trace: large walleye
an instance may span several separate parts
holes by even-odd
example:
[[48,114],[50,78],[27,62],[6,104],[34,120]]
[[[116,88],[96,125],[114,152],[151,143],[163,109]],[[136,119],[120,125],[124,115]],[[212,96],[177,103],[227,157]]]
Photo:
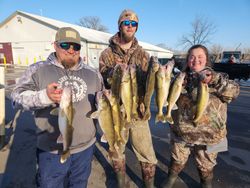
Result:
[[196,123],[198,122],[206,108],[208,103],[209,97],[209,89],[207,84],[200,81],[199,87],[198,88],[198,92],[196,108],[196,112],[193,122]]
[[158,109],[155,120],[157,123],[158,121],[167,122],[163,113],[163,107],[167,105],[167,100],[169,93],[169,89],[171,81],[171,75],[174,65],[174,61],[168,62],[166,66],[160,66],[158,71],[156,74],[156,102]]
[[138,109],[138,101],[139,103],[138,93],[137,80],[136,73],[136,65],[134,64],[130,64],[129,66],[131,78],[131,82],[132,98],[132,118],[133,120],[137,120],[139,118]]
[[155,75],[159,68],[158,58],[152,56],[150,60],[150,64],[147,78],[146,85],[146,92],[144,97],[145,113],[143,119],[145,120],[149,120],[151,117],[150,107],[152,95],[153,95],[155,87]]
[[111,110],[112,118],[114,126],[115,135],[115,139],[117,143],[122,142],[124,143],[125,142],[123,137],[121,136],[121,132],[125,127],[124,128],[124,123],[121,118],[120,106],[118,102],[116,97],[114,96],[110,90],[107,90],[104,94],[107,98],[111,106]]
[[67,162],[66,161],[70,155],[70,151],[69,149],[72,143],[73,131],[74,130],[73,125],[74,110],[73,106],[72,97],[72,91],[70,87],[66,87],[64,88],[63,89],[61,99],[59,107],[58,118],[59,129],[61,134],[58,139],[58,141],[59,143],[61,138],[62,140],[63,146],[63,150],[60,160],[61,163]]
[[125,65],[121,65],[122,73],[121,83],[120,88],[120,95],[124,109],[125,109],[125,116],[126,122],[130,123],[131,122],[132,104],[132,95],[131,80],[131,76],[129,71],[129,67],[128,66],[124,64]]
[[168,102],[167,111],[165,118],[170,124],[172,124],[174,123],[171,115],[171,112],[182,91],[182,87],[186,73],[185,75],[185,72],[180,72],[176,77],[170,89],[170,91],[167,102]]
[[117,145],[115,137],[114,123],[113,123],[111,107],[108,100],[107,100],[106,96],[102,93],[106,91],[102,91],[97,93],[97,97],[98,101],[97,102],[98,106],[98,110],[97,111],[92,113],[90,117],[94,119],[98,119],[99,124],[103,132],[102,141],[104,136],[107,141],[109,145],[109,150],[113,153],[117,147]]
[[114,68],[114,69],[111,81],[108,82],[110,82],[112,94],[118,99],[116,100],[120,100],[120,89],[122,74],[122,70],[120,65],[118,63]]

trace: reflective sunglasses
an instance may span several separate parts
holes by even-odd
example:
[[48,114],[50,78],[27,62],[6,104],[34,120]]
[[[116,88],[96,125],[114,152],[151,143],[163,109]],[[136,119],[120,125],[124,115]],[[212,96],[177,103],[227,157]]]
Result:
[[122,22],[125,26],[129,26],[131,24],[132,27],[137,27],[138,23],[136,21],[130,20],[125,20]]
[[58,43],[58,44],[62,49],[67,50],[69,49],[71,45],[73,46],[73,50],[75,51],[79,51],[81,49],[81,45],[79,44],[68,42],[61,42],[63,43]]

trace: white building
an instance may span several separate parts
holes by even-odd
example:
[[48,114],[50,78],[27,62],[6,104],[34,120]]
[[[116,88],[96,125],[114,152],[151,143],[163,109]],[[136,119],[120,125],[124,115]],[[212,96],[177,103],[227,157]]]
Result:
[[[100,53],[108,46],[108,42],[110,38],[113,34],[102,32],[76,25],[71,24],[56,20],[32,14],[20,11],[16,11],[1,23],[0,24],[0,59],[3,59],[0,63],[7,59],[7,63],[11,64],[28,65],[40,60],[44,60],[50,53],[54,51],[53,43],[55,38],[56,31],[61,27],[71,27],[75,29],[80,33],[81,37],[81,43],[82,47],[81,52],[81,57],[83,57],[84,61],[94,67],[98,67],[98,62]],[[157,56],[159,58],[170,58],[173,56],[173,52],[170,51],[145,42],[139,42],[140,45],[151,55]]]

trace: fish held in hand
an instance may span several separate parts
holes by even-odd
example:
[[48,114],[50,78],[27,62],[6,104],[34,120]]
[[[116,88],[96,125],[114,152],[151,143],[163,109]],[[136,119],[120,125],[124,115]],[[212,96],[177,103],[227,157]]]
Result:
[[63,87],[62,95],[59,107],[58,118],[59,129],[61,134],[58,139],[58,143],[61,142],[63,143],[63,151],[61,155],[60,162],[62,163],[66,162],[66,161],[70,155],[70,149],[69,149],[72,143],[73,131],[74,130],[73,125],[74,111],[72,97],[72,91],[70,87],[65,87],[64,89]]

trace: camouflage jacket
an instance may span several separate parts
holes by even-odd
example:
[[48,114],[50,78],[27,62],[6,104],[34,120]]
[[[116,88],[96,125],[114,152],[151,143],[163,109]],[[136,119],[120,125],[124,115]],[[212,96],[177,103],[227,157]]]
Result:
[[224,73],[213,72],[213,76],[212,81],[208,84],[209,90],[209,99],[208,104],[203,114],[197,123],[193,124],[193,119],[195,115],[196,111],[197,96],[198,84],[198,80],[192,74],[188,73],[186,77],[187,83],[185,86],[187,92],[182,94],[179,98],[177,102],[178,109],[173,112],[174,123],[171,127],[175,136],[180,139],[190,144],[207,145],[211,145],[219,143],[226,136],[227,132],[226,128],[227,114],[227,104],[229,103],[239,95],[239,85],[235,82],[233,80],[229,80],[228,75]]
[[119,33],[116,33],[109,41],[109,47],[102,52],[99,61],[99,70],[103,77],[105,85],[106,88],[110,88],[110,86],[107,81],[107,79],[111,77],[115,66],[118,63],[132,64],[136,64],[140,72],[141,70],[141,82],[144,83],[146,82],[146,74],[148,67],[149,55],[138,43],[137,39],[135,37],[134,39],[131,48],[127,50],[122,49],[119,44]]

